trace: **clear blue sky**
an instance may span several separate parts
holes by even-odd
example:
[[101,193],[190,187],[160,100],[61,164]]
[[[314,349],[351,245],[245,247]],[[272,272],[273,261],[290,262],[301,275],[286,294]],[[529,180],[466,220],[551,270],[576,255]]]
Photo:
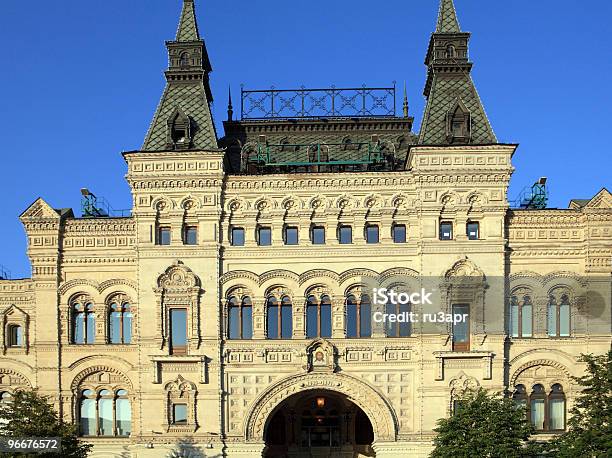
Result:
[[[174,38],[182,0],[115,0],[93,1],[3,0],[0,21],[0,36],[4,51],[0,76],[1,103],[0,132],[2,137],[0,262],[18,278],[30,275],[25,235],[17,216],[40,195],[56,208],[71,207],[80,211],[80,187],[87,187],[109,200],[115,208],[129,208],[132,200],[124,177],[126,170],[120,151],[139,149],[164,86],[163,71],[168,61],[163,41]],[[565,208],[570,198],[588,198],[612,183],[610,138],[612,115],[612,36],[609,32],[612,2],[601,0],[582,2],[566,0],[515,0],[509,1],[455,0],[462,29],[472,32],[471,57],[475,64],[473,76],[499,141],[521,143],[513,161],[516,169],[509,194],[511,199],[540,176],[549,176],[551,206]],[[213,64],[212,87],[215,96],[214,113],[219,132],[225,115],[228,84],[237,93],[242,82],[250,90],[270,87],[384,85],[407,82],[411,111],[418,131],[424,103],[422,92],[425,79],[424,55],[437,16],[438,0],[313,0],[305,1],[269,0],[250,1],[198,0],[198,21]]]

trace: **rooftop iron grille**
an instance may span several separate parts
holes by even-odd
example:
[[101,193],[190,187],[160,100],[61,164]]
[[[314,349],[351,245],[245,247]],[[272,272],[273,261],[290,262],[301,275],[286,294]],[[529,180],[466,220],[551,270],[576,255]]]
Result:
[[241,90],[241,120],[248,120],[311,118],[358,117],[396,117],[396,87],[394,82],[392,87],[382,88],[369,88],[364,86],[360,88],[338,88],[334,87],[323,89],[308,89],[303,87],[298,89]]

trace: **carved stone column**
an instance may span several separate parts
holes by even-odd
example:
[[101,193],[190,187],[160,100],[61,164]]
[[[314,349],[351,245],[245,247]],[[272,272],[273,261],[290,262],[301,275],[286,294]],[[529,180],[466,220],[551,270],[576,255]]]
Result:
[[253,340],[263,339],[267,338],[266,337],[266,309],[266,298],[262,297],[253,297]]
[[346,334],[345,329],[345,316],[346,318],[345,309],[345,301],[343,297],[335,297],[332,301],[332,338],[344,338]]

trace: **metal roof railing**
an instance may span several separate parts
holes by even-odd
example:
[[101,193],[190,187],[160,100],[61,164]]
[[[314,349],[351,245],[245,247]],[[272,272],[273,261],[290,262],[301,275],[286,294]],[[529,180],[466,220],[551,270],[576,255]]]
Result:
[[373,88],[364,86],[360,88],[338,88],[334,87],[318,89],[310,89],[303,87],[299,89],[277,89],[273,87],[268,90],[249,90],[241,89],[241,120],[248,120],[351,117],[396,117],[396,86],[394,82],[392,87]]

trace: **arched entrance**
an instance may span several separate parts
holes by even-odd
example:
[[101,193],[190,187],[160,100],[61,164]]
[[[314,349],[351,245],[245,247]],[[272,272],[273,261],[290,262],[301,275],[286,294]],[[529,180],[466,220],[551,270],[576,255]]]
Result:
[[348,458],[376,456],[371,446],[374,440],[374,431],[371,423],[365,412],[341,393],[320,389],[294,394],[285,400],[271,413],[266,425],[264,434],[266,445],[265,457],[272,458],[329,457]]

